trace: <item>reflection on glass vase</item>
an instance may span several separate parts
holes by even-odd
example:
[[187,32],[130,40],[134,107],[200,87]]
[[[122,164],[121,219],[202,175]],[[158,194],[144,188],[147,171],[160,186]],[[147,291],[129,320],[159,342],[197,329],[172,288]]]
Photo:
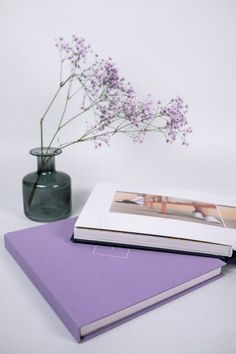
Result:
[[70,176],[63,172],[56,171],[55,166],[55,156],[61,153],[63,151],[57,148],[49,147],[51,148],[37,148],[30,150],[30,154],[37,157],[37,171],[26,175],[23,179],[23,198],[25,215],[30,219],[41,222],[48,222],[67,218],[71,212],[71,181]]

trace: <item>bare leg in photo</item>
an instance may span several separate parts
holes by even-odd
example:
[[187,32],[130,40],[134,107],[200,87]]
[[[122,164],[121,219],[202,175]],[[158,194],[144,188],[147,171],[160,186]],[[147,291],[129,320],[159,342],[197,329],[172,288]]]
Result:
[[161,212],[162,214],[166,214],[168,213],[167,206],[167,197],[163,197],[165,196],[161,197]]
[[220,223],[220,222],[215,216],[209,215],[209,213],[208,208],[205,208],[198,204],[199,203],[194,202],[193,205],[194,210],[193,210],[192,214],[195,218],[207,221],[208,222],[216,223]]

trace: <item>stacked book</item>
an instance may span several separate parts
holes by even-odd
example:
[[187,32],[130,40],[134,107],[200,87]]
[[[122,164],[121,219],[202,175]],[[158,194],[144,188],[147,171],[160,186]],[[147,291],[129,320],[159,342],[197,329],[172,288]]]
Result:
[[208,201],[203,198],[188,198],[186,194],[180,197],[177,193],[153,193],[102,183],[96,186],[79,217],[65,220],[5,234],[5,246],[64,323],[75,338],[80,342],[89,339],[132,318],[157,307],[217,278],[226,262],[233,260],[233,252],[235,248],[236,208],[214,200]]
[[149,191],[138,191],[134,188],[104,183],[99,183],[92,192],[75,225],[73,241],[94,242],[105,244],[113,244],[131,247],[137,247],[200,254],[228,257],[232,257],[233,251],[236,247],[236,207],[228,204],[226,200],[220,200],[196,193],[184,191],[164,190],[153,193]]

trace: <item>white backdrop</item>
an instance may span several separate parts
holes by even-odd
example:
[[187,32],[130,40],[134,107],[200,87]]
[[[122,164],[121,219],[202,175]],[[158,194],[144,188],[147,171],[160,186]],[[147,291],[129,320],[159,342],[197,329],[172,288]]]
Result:
[[[39,120],[58,84],[59,66],[58,54],[54,44],[54,39],[60,36],[69,39],[72,34],[82,35],[102,57],[111,56],[124,76],[132,83],[141,98],[148,93],[165,103],[177,95],[181,95],[189,106],[188,118],[193,130],[189,147],[184,147],[177,143],[168,146],[161,135],[149,135],[143,144],[135,145],[125,136],[114,137],[110,147],[95,150],[92,144],[81,144],[68,148],[57,159],[57,168],[70,174],[73,185],[73,214],[77,215],[89,192],[98,180],[110,180],[128,184],[139,183],[197,190],[214,194],[235,195],[236,165],[235,157],[236,147],[235,131],[236,125],[236,2],[232,0],[121,0],[117,1],[97,0],[0,0],[0,31],[1,35],[0,76],[1,80],[0,91],[0,157],[1,167],[0,180],[2,233],[18,228],[36,225],[24,217],[23,213],[21,191],[21,178],[36,168],[35,158],[27,153],[31,148],[39,145]],[[47,122],[48,130],[52,129],[59,112],[59,107]],[[66,132],[73,133],[72,127]],[[219,354],[223,349],[219,346]]]
[[[35,169],[36,161],[28,153],[29,149],[39,145],[39,120],[58,84],[59,66],[58,54],[54,44],[54,39],[60,36],[70,39],[72,34],[82,35],[101,56],[113,58],[123,75],[132,82],[140,97],[144,97],[147,92],[164,103],[177,95],[181,95],[189,106],[188,118],[193,130],[189,148],[182,147],[179,143],[168,145],[161,135],[148,136],[142,145],[133,144],[126,136],[115,137],[110,147],[95,150],[92,143],[76,145],[67,149],[57,160],[57,168],[69,172],[72,178],[74,195],[74,212],[78,211],[78,198],[83,195],[83,190],[89,191],[98,180],[114,180],[130,184],[134,181],[152,184],[166,184],[172,187],[188,188],[216,193],[227,194],[235,193],[234,188],[236,176],[235,161],[236,142],[235,133],[236,52],[235,48],[236,32],[236,24],[235,20],[236,4],[233,0],[209,0],[205,1],[189,0],[167,1],[155,0],[116,1],[67,0],[28,1],[1,0],[0,10],[1,50],[1,101],[0,108],[1,130],[1,164],[4,171],[15,171],[10,179],[2,172],[0,179],[8,185],[3,191],[7,191],[7,198],[4,202],[11,208],[17,192],[19,203],[13,212],[22,213],[21,197],[21,176]],[[48,128],[55,123],[52,116],[48,120]]]

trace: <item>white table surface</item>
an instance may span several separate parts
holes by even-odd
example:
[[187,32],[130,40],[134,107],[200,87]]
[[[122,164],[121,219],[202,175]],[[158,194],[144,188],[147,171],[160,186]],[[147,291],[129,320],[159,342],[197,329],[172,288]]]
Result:
[[227,265],[223,270],[224,276],[217,280],[161,307],[126,323],[92,339],[82,344],[76,342],[67,329],[4,247],[3,234],[10,230],[14,230],[35,225],[32,221],[28,220],[21,214],[14,216],[14,223],[12,223],[13,217],[5,208],[1,208],[0,269],[1,286],[0,291],[0,354],[34,354],[49,353],[54,354],[82,353],[127,354],[132,353],[167,354],[178,353],[185,354],[194,353],[234,354],[236,350],[235,344],[236,326],[236,265]]

